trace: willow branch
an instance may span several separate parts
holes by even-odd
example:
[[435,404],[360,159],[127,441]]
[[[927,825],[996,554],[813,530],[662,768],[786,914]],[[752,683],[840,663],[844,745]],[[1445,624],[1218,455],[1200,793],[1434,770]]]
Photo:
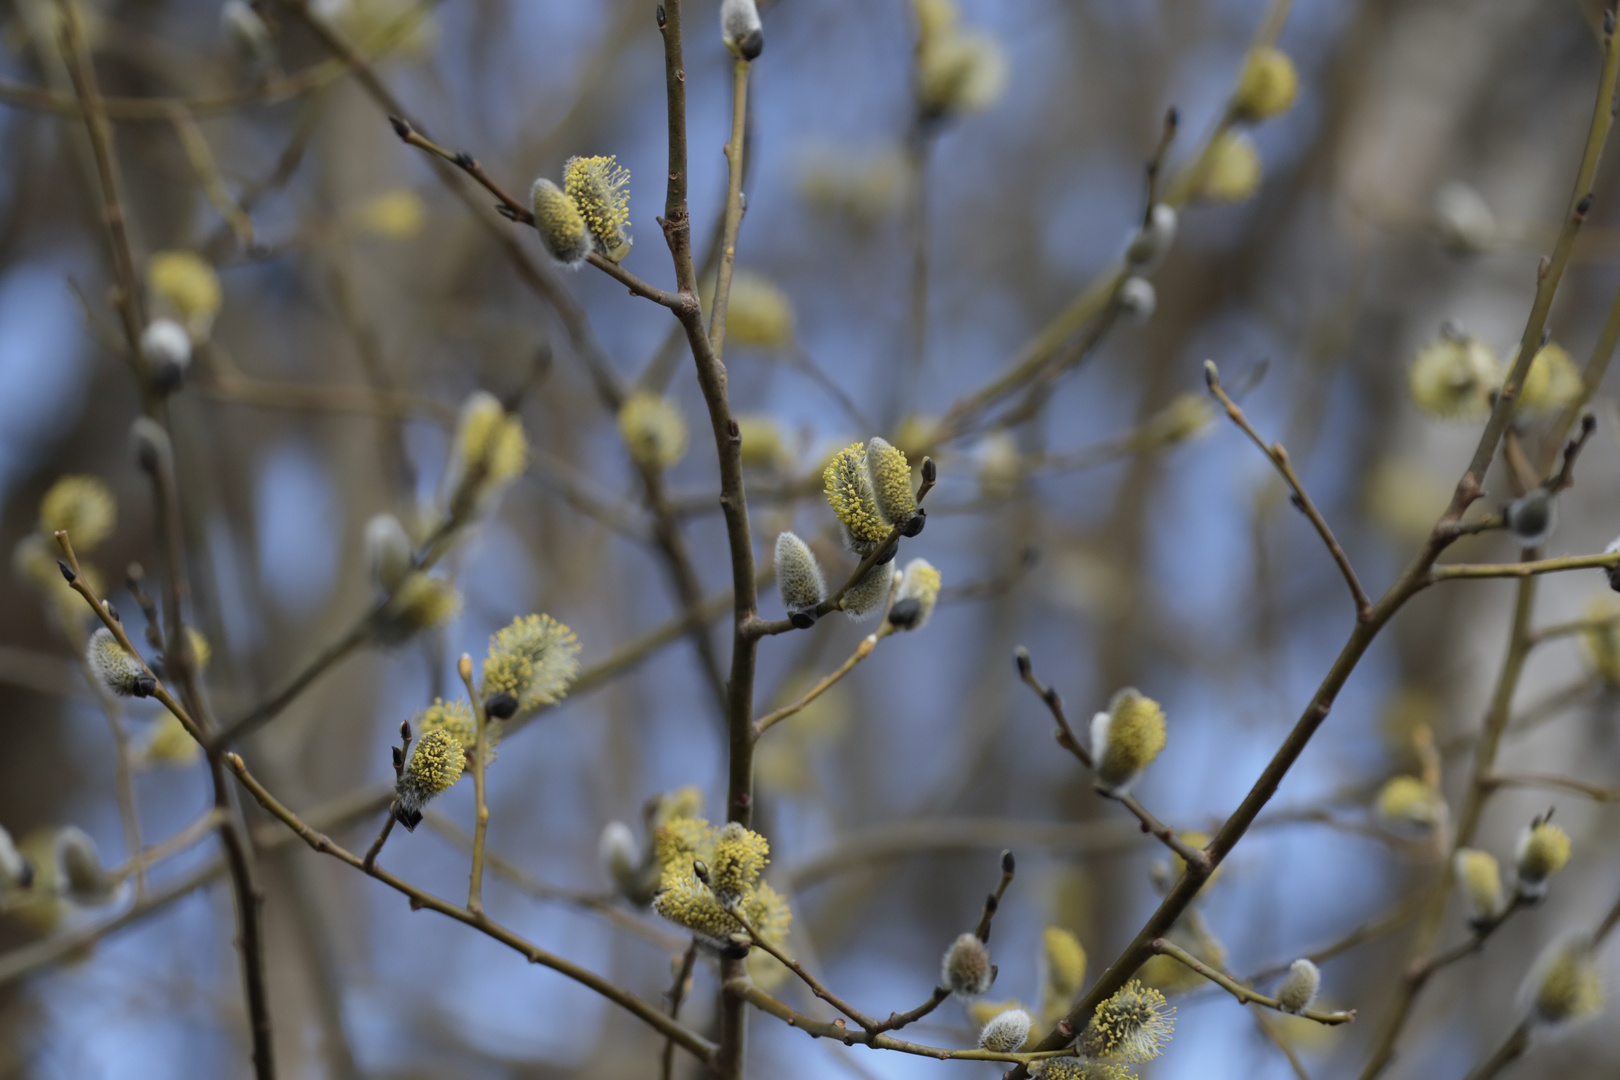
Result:
[[[1155,953],[1173,958],[1191,970],[1225,990],[1243,1004],[1256,1004],[1279,1011],[1287,1012],[1275,998],[1262,995],[1202,962],[1182,948],[1161,937],[1152,943]],[[1306,1010],[1296,1014],[1327,1026],[1351,1023],[1356,1017],[1356,1011],[1326,1012],[1315,1010]]]
[[878,641],[894,633],[894,627],[886,621],[878,630],[864,637],[852,655],[836,669],[820,680],[795,701],[761,717],[754,724],[756,737],[778,723],[798,713],[835,685],[872,652]]
[[485,708],[475,689],[470,655],[463,653],[458,664],[458,671],[466,690],[475,719],[476,739],[472,757],[475,792],[475,825],[467,909],[475,916],[482,917],[481,889],[484,860],[484,851],[489,814],[485,791],[485,773],[488,745],[488,722]]
[[728,165],[728,184],[725,216],[709,331],[709,341],[717,362],[722,360],[733,268],[740,225],[744,211],[742,191],[744,168],[748,83],[750,64],[746,59],[737,58],[733,66],[733,120],[730,138],[725,148]]

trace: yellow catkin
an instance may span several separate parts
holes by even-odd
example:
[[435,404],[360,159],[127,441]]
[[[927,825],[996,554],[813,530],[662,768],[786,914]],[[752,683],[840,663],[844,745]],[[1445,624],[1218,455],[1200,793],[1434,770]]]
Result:
[[[679,817],[665,822],[654,831],[654,849],[662,870],[660,890],[652,903],[659,914],[715,945],[726,945],[734,935],[744,933],[742,925],[726,908],[738,909],[764,939],[779,947],[786,939],[792,915],[785,901],[768,883],[758,880],[760,867],[767,861],[768,845],[763,837],[736,824],[718,831],[701,818]],[[694,860],[710,866],[711,880],[726,894],[720,898],[694,874]]]
[[620,409],[618,417],[619,430],[633,460],[645,469],[666,469],[674,466],[685,456],[689,442],[689,430],[680,409],[669,399],[651,393],[634,393],[626,399]]
[[1112,1057],[1138,1065],[1159,1056],[1173,1035],[1175,1009],[1167,1004],[1163,994],[1133,979],[1097,1008],[1081,1040],[1082,1047],[1093,1057]]
[[1609,686],[1620,686],[1620,599],[1606,591],[1594,597],[1585,610],[1585,618],[1595,624],[1581,631],[1582,643],[1589,660],[1596,671]]
[[745,414],[736,417],[741,443],[741,460],[744,468],[757,469],[782,469],[791,463],[791,457],[781,425],[770,416]]
[[930,118],[940,118],[984,111],[1000,99],[1007,84],[1007,61],[999,43],[987,35],[973,31],[955,30],[951,32],[930,35],[919,40],[917,54],[917,96],[924,115]]
[[982,1028],[997,1016],[1009,1010],[1024,1008],[1018,1000],[1010,1000],[995,1002],[979,999],[966,1004],[965,1012],[970,1022],[976,1027]]
[[1571,854],[1571,843],[1568,834],[1558,825],[1546,822],[1539,822],[1527,830],[1521,839],[1517,855],[1517,874],[1521,891],[1540,891],[1547,879],[1563,868],[1569,861]]
[[1216,138],[1209,148],[1198,192],[1203,199],[1214,202],[1236,203],[1246,201],[1254,195],[1259,188],[1263,171],[1257,148],[1245,133],[1228,131]]
[[1490,852],[1476,849],[1459,849],[1454,860],[1455,872],[1462,893],[1468,903],[1471,920],[1488,921],[1495,918],[1502,909],[1503,895],[1499,863]]
[[1092,726],[1092,749],[1096,782],[1101,789],[1112,791],[1122,791],[1153,761],[1166,745],[1165,715],[1157,702],[1142,695],[1132,687],[1114,695],[1107,712],[1095,715]]
[[826,467],[823,474],[826,498],[844,528],[846,541],[850,548],[860,554],[870,554],[887,538],[890,529],[879,510],[867,468],[865,447],[858,443],[841,450]]
[[149,764],[176,767],[189,766],[201,757],[201,748],[196,740],[172,714],[164,712],[154,724],[144,746],[144,760]]
[[1566,1024],[1585,1019],[1600,1012],[1604,1006],[1605,994],[1601,973],[1586,942],[1580,939],[1572,939],[1554,945],[1538,963],[1532,998],[1532,1004],[1536,1018],[1547,1024]]
[[491,638],[490,650],[483,667],[485,696],[504,692],[512,695],[524,711],[553,704],[564,697],[577,672],[579,646],[575,635],[567,626],[544,614],[533,614],[516,620]]
[[911,469],[905,453],[880,437],[874,437],[867,444],[865,458],[874,496],[880,513],[887,525],[903,524],[915,515],[917,507],[911,483]]
[[398,643],[418,633],[445,624],[461,610],[462,595],[448,580],[417,572],[409,575],[392,596],[384,609],[378,625],[379,635],[386,643]]
[[577,207],[595,242],[598,251],[613,261],[620,261],[629,250],[629,242],[625,229],[629,222],[629,172],[618,165],[614,156],[572,157],[566,164],[564,174],[564,189]]
[[483,390],[468,396],[461,409],[446,478],[448,510],[458,520],[487,504],[527,467],[528,443],[519,417],[508,414],[497,398]]
[[1041,967],[1042,979],[1040,1018],[1043,1026],[1051,1027],[1064,1017],[1083,989],[1087,965],[1087,954],[1075,934],[1061,927],[1048,926],[1043,930]]
[[222,288],[214,267],[192,251],[174,250],[158,252],[152,255],[147,264],[147,285],[153,297],[177,315],[194,337],[205,337],[222,305]]
[[1259,120],[1275,116],[1287,111],[1293,104],[1298,92],[1298,77],[1293,63],[1286,53],[1274,47],[1264,47],[1253,52],[1247,62],[1234,103],[1234,108],[1244,119]]
[[1448,420],[1475,420],[1487,415],[1494,395],[1501,385],[1502,373],[1500,362],[1494,352],[1477,338],[1448,333],[1418,351],[1409,370],[1408,381],[1411,396],[1421,409],[1433,416]]
[[[917,558],[907,563],[896,590],[896,603],[890,614],[890,620],[897,629],[920,630],[927,624],[937,604],[941,587],[941,574],[928,560]],[[907,602],[916,601],[915,611]]]
[[566,266],[575,267],[581,264],[592,251],[593,238],[582,212],[573,199],[548,178],[538,178],[531,188],[531,208],[535,218],[535,226],[548,253],[557,261]]
[[396,188],[382,191],[361,204],[355,216],[361,228],[375,236],[390,240],[401,241],[413,238],[421,232],[426,216],[425,206],[420,196],[408,188]]
[[42,533],[48,537],[60,530],[67,531],[76,552],[82,554],[95,548],[112,535],[116,526],[117,506],[110,488],[98,478],[85,475],[68,475],[60,478],[46,491],[40,502],[39,522]]
[[792,303],[776,285],[763,275],[738,268],[733,274],[728,297],[726,324],[727,343],[763,349],[785,349],[793,344],[795,333],[795,313]]
[[1417,776],[1400,775],[1392,778],[1380,789],[1375,803],[1378,816],[1392,823],[1430,827],[1438,823],[1442,815],[1442,806],[1435,792]]
[[[1580,368],[1566,350],[1555,342],[1549,342],[1537,352],[1521,387],[1519,400],[1522,408],[1536,412],[1553,412],[1574,404],[1583,393],[1584,383]],[[1506,365],[1510,370],[1517,355],[1516,350]]]
[[450,788],[460,779],[465,767],[465,750],[462,744],[446,731],[436,730],[424,734],[416,743],[408,764],[396,783],[397,801],[396,817],[412,829],[420,821],[422,810],[431,800]]

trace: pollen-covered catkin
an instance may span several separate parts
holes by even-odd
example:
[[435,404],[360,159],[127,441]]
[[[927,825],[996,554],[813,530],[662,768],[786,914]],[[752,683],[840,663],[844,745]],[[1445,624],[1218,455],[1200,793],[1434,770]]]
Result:
[[887,537],[890,529],[879,508],[868,466],[866,449],[858,442],[838,452],[828,464],[823,473],[826,498],[843,527],[846,545],[851,551],[864,556],[876,550]]
[[578,210],[598,252],[611,261],[619,262],[628,254],[631,244],[626,228],[629,222],[629,172],[618,165],[615,156],[575,157],[568,160],[564,172],[564,190]]
[[423,810],[431,800],[450,788],[462,775],[465,765],[465,751],[462,744],[447,731],[438,730],[425,733],[416,743],[408,764],[396,783],[397,798],[394,809],[396,819],[410,831],[420,823]]
[[1603,980],[1588,940],[1580,935],[1555,941],[1538,959],[1532,970],[1528,987],[1533,1019],[1547,1026],[1567,1026],[1596,1015],[1602,1011],[1605,998]]
[[1159,1056],[1173,1034],[1175,1009],[1167,1004],[1163,994],[1133,979],[1098,1007],[1081,1038],[1081,1047],[1092,1057],[1114,1057],[1129,1063],[1140,1064]]
[[633,461],[644,469],[661,470],[671,468],[683,458],[689,445],[688,427],[680,409],[670,400],[657,394],[638,392],[625,399],[618,414],[619,430]]
[[469,395],[461,409],[443,484],[445,510],[453,520],[459,522],[490,507],[502,490],[522,473],[528,462],[528,443],[520,418],[509,413],[493,394],[480,390]]
[[972,933],[964,933],[955,940],[947,951],[942,962],[941,985],[948,988],[959,998],[966,999],[980,996],[988,992],[994,980],[994,972],[987,945]]
[[775,549],[775,572],[778,590],[789,615],[800,615],[813,611],[826,598],[827,590],[825,579],[819,564],[809,546],[795,533],[790,531],[779,534]]
[[1435,826],[1445,817],[1445,805],[1434,790],[1418,777],[1409,775],[1397,775],[1386,782],[1376,797],[1376,809],[1379,816],[1392,823],[1426,829]]
[[[48,538],[58,531],[67,531],[75,549],[80,554],[90,551],[111,536],[116,525],[117,511],[115,499],[107,485],[96,477],[85,475],[64,475],[52,484],[41,499],[39,507],[39,521],[41,532]],[[56,569],[52,565],[49,570],[54,574]]]
[[150,293],[160,306],[176,315],[195,339],[202,340],[208,336],[213,321],[222,305],[222,288],[216,272],[208,262],[194,252],[181,250],[155,252],[147,263],[147,282]]
[[155,688],[155,681],[136,657],[129,652],[107,628],[101,627],[91,636],[86,647],[86,659],[102,685],[117,696],[148,697]]
[[1320,970],[1311,960],[1300,958],[1292,963],[1276,994],[1279,1005],[1284,1011],[1297,1014],[1308,1010],[1315,999],[1320,985]]
[[575,635],[567,626],[544,614],[533,614],[515,620],[491,638],[490,650],[483,667],[483,691],[486,696],[502,692],[511,694],[524,712],[552,704],[564,697],[577,672],[579,646]]
[[1265,47],[1255,50],[1249,57],[1233,104],[1234,110],[1241,118],[1252,121],[1266,119],[1283,113],[1292,106],[1298,92],[1298,77],[1294,65],[1288,55],[1275,47]]
[[736,822],[730,822],[721,828],[715,839],[713,859],[710,865],[712,887],[717,900],[725,907],[729,908],[738,903],[756,887],[761,870],[768,861],[769,845],[763,836],[748,829]]
[[1010,1053],[1018,1051],[1027,1041],[1033,1021],[1029,1013],[1019,1008],[1012,1008],[999,1013],[983,1026],[979,1038],[979,1047],[998,1053]]
[[1441,337],[1425,346],[1415,356],[1408,373],[1409,392],[1416,404],[1430,415],[1447,420],[1471,420],[1483,417],[1488,411],[1502,380],[1501,365],[1495,353],[1485,344],[1448,324],[1442,331]]
[[373,516],[367,523],[365,530],[365,547],[368,564],[373,581],[386,592],[392,592],[400,586],[410,572],[414,557],[413,546],[402,524],[394,515],[385,513]]
[[722,0],[720,8],[720,18],[723,40],[729,51],[744,60],[752,61],[761,54],[763,47],[762,27],[755,0]]
[[1563,868],[1570,858],[1571,848],[1569,835],[1559,826],[1541,820],[1522,832],[1518,843],[1516,865],[1517,892],[1528,899],[1538,899],[1545,894],[1549,878]]
[[1476,849],[1459,849],[1454,859],[1454,871],[1468,906],[1470,921],[1476,924],[1489,923],[1499,915],[1503,907],[1503,891],[1498,860],[1488,852]]
[[1165,716],[1158,703],[1144,696],[1132,687],[1117,693],[1110,702],[1108,711],[1095,714],[1091,728],[1092,754],[1097,788],[1111,794],[1123,794],[1163,749],[1166,743]]
[[903,525],[917,513],[917,506],[911,484],[911,470],[905,454],[881,437],[873,437],[867,444],[865,458],[875,500],[881,517],[890,526]]
[[569,195],[547,178],[536,179],[531,189],[531,208],[535,218],[535,226],[547,251],[554,260],[566,267],[575,268],[582,264],[591,252],[593,245],[593,236],[580,209]]

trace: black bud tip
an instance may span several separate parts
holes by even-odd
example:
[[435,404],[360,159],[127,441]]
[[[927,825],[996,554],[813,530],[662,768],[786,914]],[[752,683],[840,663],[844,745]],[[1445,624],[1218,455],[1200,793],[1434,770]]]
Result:
[[709,870],[705,862],[700,859],[693,859],[693,872],[695,877],[707,887],[710,883],[710,875]]
[[751,32],[738,43],[738,50],[743,59],[752,62],[763,52],[763,35],[761,29],[756,29]]
[[736,439],[740,438],[740,427],[738,422],[734,417],[728,421],[728,433],[731,438]]
[[1003,873],[1008,876],[1012,876],[1015,872],[1015,858],[1012,850],[1003,850],[1001,857],[1001,865]]
[[922,609],[920,601],[915,598],[906,598],[895,603],[889,613],[888,620],[897,630],[908,630],[913,628],[920,619]]
[[391,751],[392,764],[397,773],[402,770],[404,765],[404,752],[402,748],[398,746],[392,746]]
[[879,557],[873,565],[873,570],[877,567],[885,565],[893,561],[897,555],[898,545],[891,547]]
[[58,560],[58,565],[64,579],[70,584],[76,582],[76,574],[68,563],[63,560]]
[[484,705],[486,713],[489,717],[500,720],[510,719],[517,712],[519,703],[517,699],[511,694],[503,691],[493,695],[486,699]]
[[658,28],[662,30],[667,26],[667,14],[664,5],[659,4],[656,9],[656,20]]
[[1015,661],[1020,677],[1028,677],[1032,672],[1032,663],[1027,648],[1020,646],[1015,650]]
[[987,894],[984,907],[986,912],[990,914],[996,913],[999,907],[999,901],[995,894]]
[[396,135],[402,139],[407,139],[412,132],[411,126],[407,121],[400,117],[391,115],[388,119]]
[[1165,120],[1166,127],[1173,130],[1179,126],[1179,112],[1176,106],[1172,106],[1167,109]]
[[157,394],[169,394],[178,389],[183,381],[186,368],[172,362],[165,361],[152,367],[148,376],[149,387]]
[[407,810],[400,804],[396,802],[392,808],[395,817],[398,822],[411,832],[420,824],[423,816],[421,810]]
[[926,524],[926,509],[918,508],[914,515],[905,522],[901,530],[901,535],[905,537],[915,537],[922,532]]
[[110,601],[102,600],[104,608],[113,619],[121,623],[121,615],[114,605]]
[[1591,413],[1587,413],[1582,416],[1580,423],[1583,435],[1590,435],[1595,429],[1597,421],[1595,415]]
[[1611,567],[1605,571],[1610,588],[1614,591],[1620,592],[1620,567]]
[[22,862],[17,881],[18,886],[23,889],[27,889],[31,888],[34,880],[35,872],[33,864],[25,858]]
[[751,944],[744,941],[731,940],[719,949],[721,958],[731,960],[738,960],[745,959],[751,950]]
[[399,729],[402,740],[409,742],[412,737],[412,729],[408,720],[402,721]]
[[789,621],[795,629],[809,629],[815,625],[817,618],[813,611],[790,612]]
[[143,672],[135,678],[133,689],[134,696],[142,698],[150,697],[156,689],[156,679],[149,673]]
[[459,167],[465,170],[472,170],[476,165],[476,161],[470,153],[465,151],[457,152],[453,162]]
[[931,457],[925,457],[922,464],[921,470],[921,474],[924,481],[929,484],[934,484],[937,480],[937,465]]
[[1581,198],[1577,205],[1576,210],[1577,215],[1583,218],[1589,213],[1594,201],[1594,194],[1589,192]]

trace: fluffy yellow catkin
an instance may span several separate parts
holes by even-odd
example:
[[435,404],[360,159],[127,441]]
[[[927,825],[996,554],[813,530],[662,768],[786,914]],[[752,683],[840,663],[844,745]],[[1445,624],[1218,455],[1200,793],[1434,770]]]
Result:
[[48,537],[60,530],[67,531],[76,552],[82,554],[98,546],[112,534],[116,525],[117,513],[116,501],[107,485],[96,477],[81,475],[67,475],[58,479],[46,492],[40,501],[39,522],[42,533]]
[[1234,109],[1241,118],[1252,121],[1261,120],[1281,114],[1292,106],[1298,92],[1298,77],[1294,66],[1287,54],[1273,47],[1265,47],[1254,51],[1249,57],[1234,102]]
[[1126,1067],[1116,1062],[1098,1060],[1089,1058],[1059,1057],[1045,1060],[1038,1074],[1041,1080],[1134,1080],[1133,1076]]
[[867,444],[865,459],[876,504],[883,519],[890,526],[904,524],[916,514],[917,506],[911,484],[911,470],[905,454],[881,437],[873,437]]
[[1096,786],[1105,792],[1123,794],[1163,749],[1166,743],[1165,715],[1157,702],[1144,696],[1132,687],[1118,692],[1110,702],[1108,712],[1098,712],[1092,720],[1091,737]]
[[222,304],[222,290],[217,274],[210,264],[194,252],[175,250],[153,253],[147,265],[147,285],[154,299],[177,315],[192,335],[205,339]]
[[941,985],[948,988],[959,998],[966,999],[981,996],[989,991],[995,977],[987,945],[972,933],[964,933],[953,942],[942,960]]
[[1427,413],[1441,419],[1462,421],[1479,419],[1488,413],[1494,395],[1501,384],[1502,374],[1500,362],[1495,354],[1486,344],[1449,327],[1441,337],[1423,347],[1414,358],[1408,373],[1409,391],[1414,402]]
[[622,260],[630,249],[630,240],[626,231],[629,220],[629,172],[618,165],[614,156],[571,157],[564,167],[564,190],[576,206],[600,253],[614,262]]
[[1455,873],[1469,909],[1470,920],[1477,923],[1486,923],[1496,918],[1503,908],[1503,892],[1498,861],[1488,852],[1476,849],[1459,849],[1454,860]]
[[618,420],[619,430],[633,460],[643,468],[659,470],[671,468],[680,461],[687,451],[689,440],[688,427],[680,410],[672,401],[657,394],[638,392],[626,398],[619,411]]
[[[654,848],[661,871],[661,883],[652,905],[661,916],[684,927],[710,946],[725,949],[732,945],[732,936],[745,933],[741,924],[726,908],[739,910],[764,939],[777,946],[784,942],[793,917],[784,899],[765,882],[757,879],[769,848],[763,837],[739,826],[718,831],[699,817],[677,817],[668,819],[654,831]],[[694,869],[695,862],[714,867],[709,876],[717,890],[726,890],[725,901],[700,880]]]
[[1175,1010],[1167,1004],[1163,994],[1133,979],[1097,1008],[1081,1040],[1081,1046],[1092,1057],[1113,1057],[1129,1063],[1139,1064],[1159,1056],[1173,1035]]
[[953,9],[947,15],[944,8],[935,5],[916,5],[920,31],[916,52],[917,96],[923,117],[933,120],[982,111],[996,102],[1004,91],[1007,80],[1007,63],[1000,45],[987,35],[959,27]]
[[1534,1019],[1546,1025],[1569,1025],[1602,1012],[1605,996],[1602,977],[1589,944],[1584,938],[1575,937],[1556,942],[1538,959],[1531,976],[1531,1001]]
[[558,263],[571,268],[580,266],[592,251],[593,237],[579,208],[573,199],[548,178],[536,179],[531,189],[531,208],[535,218],[535,226],[547,251]]
[[421,820],[423,808],[434,798],[451,787],[461,776],[465,766],[465,751],[463,745],[446,730],[434,730],[426,733],[417,741],[408,764],[396,783],[397,800],[394,812],[400,823],[413,830]]
[[875,551],[887,537],[890,530],[879,509],[867,465],[865,448],[858,442],[838,452],[828,464],[823,473],[826,498],[843,527],[846,544],[854,553],[865,555]]
[[520,419],[507,413],[499,399],[485,391],[475,391],[466,399],[461,409],[443,484],[446,511],[458,522],[489,507],[504,488],[523,472],[528,460],[528,443]]
[[116,696],[148,697],[155,687],[155,681],[136,657],[129,652],[107,628],[103,627],[96,630],[86,645],[86,659],[102,685]]
[[733,273],[728,298],[726,325],[726,337],[729,344],[765,349],[785,349],[793,344],[795,333],[795,313],[791,301],[775,284],[759,273],[738,269]]
[[516,620],[491,638],[490,650],[483,667],[483,692],[487,696],[505,692],[512,695],[524,711],[552,704],[564,697],[577,672],[579,646],[575,635],[567,626],[544,614],[533,614]]
[[1206,159],[1199,189],[1200,196],[1207,201],[1233,203],[1242,202],[1252,197],[1258,189],[1262,178],[1262,167],[1258,152],[1252,140],[1245,133],[1228,131],[1217,137],[1211,145]]
[[[1549,342],[1537,352],[1521,386],[1519,400],[1521,408],[1535,412],[1554,412],[1574,403],[1584,391],[1584,381],[1579,367],[1566,350],[1555,342]],[[1505,369],[1511,369],[1517,357],[1516,349],[1505,365]]]
[[1392,823],[1428,828],[1437,824],[1444,815],[1444,805],[1433,790],[1418,777],[1407,775],[1398,775],[1386,782],[1376,797],[1376,809],[1379,816]]
[[1043,1026],[1050,1027],[1065,1015],[1082,990],[1087,966],[1087,958],[1084,948],[1073,933],[1060,927],[1049,926],[1044,929],[1041,968],[1042,974],[1041,1015]]
[[376,636],[385,644],[398,644],[421,632],[446,623],[460,611],[463,597],[450,581],[424,573],[414,572],[408,575],[383,608],[375,626]]
[[1516,873],[1518,891],[1528,898],[1538,898],[1546,893],[1548,879],[1567,864],[1571,853],[1570,837],[1560,826],[1543,821],[1535,824],[1523,832],[1518,843]]

